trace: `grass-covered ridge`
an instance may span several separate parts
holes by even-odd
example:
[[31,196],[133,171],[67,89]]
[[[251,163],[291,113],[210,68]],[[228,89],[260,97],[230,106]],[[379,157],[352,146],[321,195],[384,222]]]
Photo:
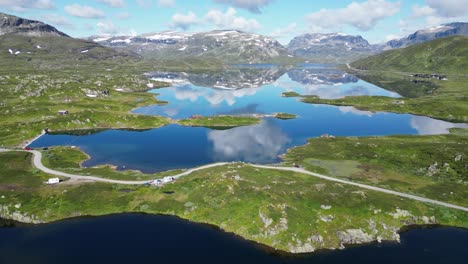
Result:
[[[36,172],[30,167],[21,165],[21,171],[16,170],[17,164],[30,164],[30,156],[24,152],[0,153],[1,166],[0,183],[0,216],[28,222],[47,222],[72,217],[88,215],[103,215],[112,213],[135,212],[158,213],[176,215],[189,220],[216,225],[227,231],[237,234],[247,239],[259,242],[281,250],[292,252],[308,252],[322,248],[339,248],[344,243],[362,243],[378,240],[393,240],[398,239],[397,231],[403,226],[410,224],[435,223],[466,227],[468,222],[466,213],[403,199],[398,197],[334,183],[301,174],[254,168],[241,163],[237,163],[196,172],[162,188],[139,186],[124,186],[113,184],[99,183],[63,184],[52,186],[46,186],[40,181],[48,176]],[[25,180],[15,180],[15,186],[10,186],[11,179],[21,177]]]
[[226,128],[230,127],[245,126],[257,124],[262,120],[256,117],[242,116],[235,116],[223,115],[221,116],[203,116],[184,119],[176,121],[179,124],[184,126],[209,127],[226,127]]
[[452,36],[450,37],[438,39],[400,49],[391,50],[363,59],[356,61],[351,64],[352,67],[364,70],[380,70],[406,72],[425,73],[454,74],[467,74],[468,64],[468,36]]
[[[159,127],[168,124],[169,120],[163,117],[138,115],[130,113],[132,109],[151,104],[161,104],[168,103],[160,101],[152,94],[146,92],[148,80],[131,70],[117,70],[93,72],[91,68],[83,71],[43,71],[5,72],[0,75],[0,124],[2,128],[0,132],[0,146],[14,146],[34,137],[47,127],[52,131],[58,131],[78,129],[115,128],[132,128],[139,129]],[[59,115],[58,110],[68,110],[68,115]],[[155,87],[164,86],[164,83],[152,82]],[[96,98],[88,97],[88,94],[96,95]]]
[[[468,76],[466,76],[468,67],[468,36],[452,36],[410,46],[405,48],[392,50],[354,62],[346,71],[357,75],[362,79],[399,94],[404,98],[399,99],[377,96],[351,96],[339,99],[322,99],[315,96],[303,96],[303,102],[311,103],[354,106],[359,109],[374,111],[382,111],[417,114],[454,122],[468,122],[468,106],[467,102],[468,94]],[[430,74],[436,74],[432,78]]]
[[275,118],[285,120],[289,119],[293,119],[297,117],[297,115],[296,114],[284,113],[280,112],[282,113],[277,113],[273,116],[275,116]]
[[451,134],[445,135],[417,136],[358,137],[315,138],[309,140],[307,145],[291,148],[283,158],[286,164],[297,163],[309,170],[381,187],[419,195],[438,200],[446,201],[466,206],[468,205],[468,143],[467,130],[461,129],[454,129]]
[[146,174],[136,170],[117,171],[114,165],[110,164],[106,165],[101,165],[93,167],[85,167],[81,166],[82,162],[90,158],[88,155],[80,150],[81,149],[66,147],[52,147],[43,151],[43,159],[42,161],[45,166],[52,169],[78,175],[87,176],[97,176],[105,178],[120,180],[125,180],[138,181],[149,180],[169,175],[175,175],[183,171],[181,170],[173,170],[151,174]]

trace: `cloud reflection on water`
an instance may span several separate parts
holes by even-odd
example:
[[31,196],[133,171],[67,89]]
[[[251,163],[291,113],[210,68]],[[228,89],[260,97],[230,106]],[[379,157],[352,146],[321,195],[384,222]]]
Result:
[[263,120],[260,124],[252,126],[239,127],[227,130],[213,130],[208,133],[208,139],[213,145],[213,151],[216,160],[241,160],[256,163],[261,163],[272,162],[276,160],[278,155],[282,153],[285,147],[290,141],[288,137],[280,128],[276,126],[272,120]]
[[440,120],[433,119],[428,117],[420,116],[412,116],[410,124],[412,128],[416,129],[418,132],[418,134],[430,135],[437,134],[444,134],[448,133],[450,128],[468,128],[468,124],[462,123],[452,123]]

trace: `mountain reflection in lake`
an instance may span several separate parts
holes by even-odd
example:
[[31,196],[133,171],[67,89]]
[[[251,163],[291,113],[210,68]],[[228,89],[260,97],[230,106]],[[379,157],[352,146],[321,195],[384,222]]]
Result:
[[[260,124],[223,130],[215,130],[207,128],[183,127],[175,125],[139,132],[134,131],[112,130],[86,135],[45,135],[33,143],[30,147],[38,147],[58,145],[77,145],[92,157],[82,164],[88,166],[103,164],[114,164],[120,169],[137,169],[147,172],[153,172],[179,168],[187,168],[219,161],[241,161],[257,163],[273,163],[279,161],[278,155],[283,154],[287,148],[305,144],[308,138],[317,137],[325,133],[337,136],[355,136],[407,134],[436,134],[447,133],[451,127],[468,127],[468,124],[455,124],[426,117],[402,114],[363,111],[347,106],[316,105],[303,103],[294,98],[286,98],[281,96],[283,92],[291,91],[322,96],[329,98],[336,98],[348,95],[374,95],[399,96],[336,69],[314,67],[310,68],[293,69],[282,76],[283,70],[265,67],[245,70],[236,69],[223,75],[219,74],[152,73],[151,77],[173,81],[173,86],[151,91],[160,94],[157,98],[170,102],[163,106],[154,105],[136,109],[134,113],[165,116],[177,119],[188,118],[195,114],[207,116],[225,114],[236,115],[269,114],[280,112],[296,114],[297,118],[289,120],[279,120],[272,118],[264,118]],[[192,84],[189,80],[196,81],[199,85]]]

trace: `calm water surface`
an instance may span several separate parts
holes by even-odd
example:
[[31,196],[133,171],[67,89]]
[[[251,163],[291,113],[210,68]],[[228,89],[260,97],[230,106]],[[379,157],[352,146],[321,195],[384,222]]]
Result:
[[110,130],[83,136],[69,135],[46,135],[33,143],[31,147],[42,147],[58,145],[75,145],[87,152],[92,158],[84,163],[85,167],[103,164],[114,164],[120,169],[137,169],[146,172],[154,172],[180,168],[187,168],[219,161],[243,161],[257,163],[274,163],[279,161],[278,155],[283,154],[287,148],[304,144],[308,138],[317,137],[326,133],[338,136],[357,136],[407,134],[436,134],[447,133],[450,127],[467,127],[467,124],[454,124],[430,118],[406,114],[378,113],[357,110],[352,107],[341,107],[300,103],[296,98],[285,98],[280,95],[287,91],[295,91],[301,94],[315,95],[325,98],[339,98],[350,95],[376,95],[400,97],[395,93],[378,87],[338,70],[315,65],[314,67],[294,69],[287,71],[278,68],[236,69],[217,74],[151,73],[149,77],[154,79],[170,81],[175,84],[171,87],[150,91],[159,94],[158,98],[171,102],[164,106],[149,106],[140,108],[134,111],[141,114],[167,116],[175,119],[188,118],[193,114],[208,115],[228,114],[233,115],[266,114],[281,112],[297,114],[298,118],[290,120],[279,120],[272,118],[264,118],[261,124],[224,130],[186,127],[175,125],[144,131]]
[[[64,134],[58,135],[45,135],[30,146],[35,147],[62,145],[77,145],[93,157],[83,165],[114,164],[120,169],[138,169],[148,173],[171,169],[192,167],[217,161],[244,161],[258,163],[271,163],[279,161],[278,156],[291,147],[304,144],[307,138],[316,137],[326,133],[338,136],[356,136],[406,134],[436,134],[447,133],[449,128],[468,126],[408,114],[374,113],[353,108],[305,104],[294,98],[280,97],[283,92],[290,91],[327,98],[340,98],[350,95],[378,95],[399,98],[398,94],[378,87],[338,70],[315,65],[289,71],[267,66],[249,70],[234,69],[222,74],[196,75],[177,73],[150,73],[149,78],[174,82],[172,87],[150,91],[159,94],[158,98],[169,101],[167,106],[148,106],[135,110],[136,114],[161,115],[176,119],[187,118],[194,114],[207,115],[229,114],[234,115],[267,114],[282,112],[297,114],[298,118],[291,120],[281,120],[266,118],[258,125],[221,130],[185,127],[174,125],[143,131],[108,130],[81,135]],[[195,224],[172,217],[164,216],[126,214],[92,218],[73,219],[46,225],[0,228],[0,263],[133,263],[137,262],[174,263],[355,263],[363,264],[373,263],[466,263],[467,258],[468,230],[453,228],[417,229],[402,234],[402,243],[375,244],[351,248],[345,250],[321,252],[310,255],[287,256],[261,248],[255,244],[205,225]]]
[[468,240],[468,230],[452,228],[415,229],[401,234],[402,244],[392,243],[374,244],[333,251],[319,252],[315,254],[287,256],[267,250],[255,244],[209,226],[193,223],[169,216],[123,214],[92,218],[85,218],[68,220],[46,225],[0,228],[0,263],[173,263],[312,263],[316,264],[353,263],[365,264],[386,263],[412,264],[419,263],[431,264],[440,263],[465,263],[468,258],[466,247]]

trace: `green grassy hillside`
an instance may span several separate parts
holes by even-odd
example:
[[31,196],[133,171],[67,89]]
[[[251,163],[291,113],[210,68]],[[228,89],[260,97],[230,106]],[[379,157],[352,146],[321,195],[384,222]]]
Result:
[[358,69],[367,70],[388,70],[393,71],[416,72],[455,74],[468,74],[468,37],[464,36],[452,36],[415,45],[405,48],[392,50],[373,56],[353,62],[351,66]]
[[[0,36],[0,67],[4,69],[8,68],[12,68],[20,70],[25,69],[59,69],[75,67],[82,65],[93,65],[97,63],[104,65],[111,63],[138,61],[139,59],[136,55],[128,53],[119,52],[92,42],[72,38],[63,36],[42,36],[36,37],[17,34],[7,34]],[[16,55],[10,53],[10,49],[13,53],[20,52]]]

